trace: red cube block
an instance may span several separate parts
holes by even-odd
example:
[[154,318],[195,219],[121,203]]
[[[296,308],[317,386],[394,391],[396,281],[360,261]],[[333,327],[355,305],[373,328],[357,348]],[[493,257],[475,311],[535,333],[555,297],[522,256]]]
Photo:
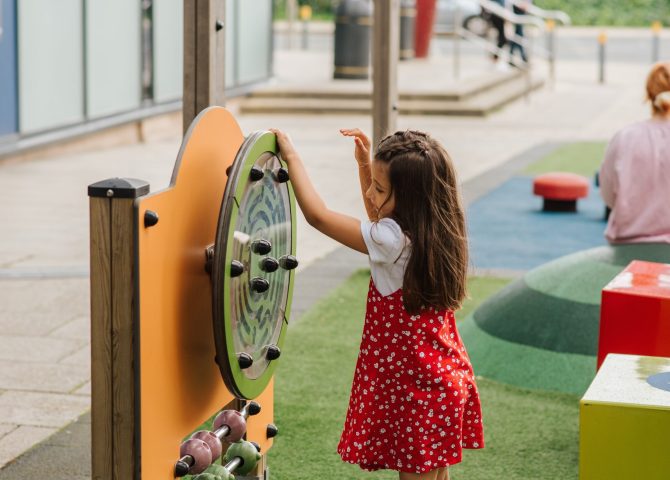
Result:
[[602,291],[599,343],[597,362],[598,369],[608,353],[628,354],[649,356],[670,357],[670,265],[636,260],[632,262],[605,287]]

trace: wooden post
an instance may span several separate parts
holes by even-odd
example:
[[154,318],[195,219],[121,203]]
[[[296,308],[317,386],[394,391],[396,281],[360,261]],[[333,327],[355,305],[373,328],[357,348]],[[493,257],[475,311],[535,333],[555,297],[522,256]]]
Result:
[[92,397],[92,480],[123,480],[135,478],[137,451],[135,432],[135,387],[134,312],[135,226],[134,199],[149,192],[149,183],[139,180],[117,178],[103,181],[89,186],[90,208],[91,355]]
[[204,109],[212,105],[224,106],[225,99],[225,0],[184,0],[184,71],[183,94],[183,132],[185,133],[195,117]]
[[398,103],[397,80],[397,65],[399,53],[399,0],[376,0],[374,4],[373,31],[373,45],[372,49],[373,61],[373,148],[375,148],[383,137],[396,129]]

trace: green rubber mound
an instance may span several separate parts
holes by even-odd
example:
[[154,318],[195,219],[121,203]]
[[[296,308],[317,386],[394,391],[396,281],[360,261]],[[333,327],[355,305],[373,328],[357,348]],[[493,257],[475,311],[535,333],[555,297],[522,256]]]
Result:
[[670,244],[637,244],[632,245],[599,247],[563,257],[529,272],[488,299],[459,327],[465,341],[477,373],[496,380],[522,387],[582,394],[593,377],[598,341],[601,289],[633,259],[670,263]]
[[476,375],[519,387],[581,395],[585,392],[595,372],[596,356],[555,352],[507,341],[488,334],[479,327],[471,316],[457,325],[472,363]]

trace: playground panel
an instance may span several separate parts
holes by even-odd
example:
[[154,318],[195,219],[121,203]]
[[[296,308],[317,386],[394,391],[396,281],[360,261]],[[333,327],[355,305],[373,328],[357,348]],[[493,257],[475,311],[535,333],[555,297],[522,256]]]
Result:
[[[244,398],[256,400],[261,406],[260,414],[248,418],[246,439],[257,442],[263,454],[271,447],[273,434],[268,434],[273,415],[272,373],[277,355],[268,356],[268,344],[280,348],[290,306],[294,266],[280,269],[273,277],[282,279],[265,294],[230,285],[230,253],[234,250],[244,258],[244,272],[273,280],[271,272],[257,269],[259,259],[268,263],[267,257],[252,258],[248,253],[251,243],[218,245],[224,234],[240,225],[219,220],[220,209],[224,210],[226,184],[246,189],[245,177],[228,182],[229,168],[243,151],[244,137],[232,115],[223,108],[213,107],[202,112],[188,129],[168,189],[148,195],[148,185],[142,181],[118,179],[91,185],[91,259],[93,362],[93,478],[173,479],[182,441],[202,423],[223,408],[241,408],[240,388],[227,388],[221,373],[239,368],[236,350],[217,351],[215,337],[226,337],[220,326],[231,318],[213,318],[213,288],[228,307],[237,301],[266,306],[268,311],[281,311],[278,321],[266,321],[259,330],[260,343],[252,342],[251,357],[258,361]],[[271,203],[281,197],[280,207],[262,208],[263,213],[274,212],[276,223],[249,230],[247,237],[264,236],[277,225],[275,249],[295,253],[295,207],[287,179],[272,185],[256,196]],[[268,166],[267,173],[277,172],[281,165],[276,155],[274,135],[258,133],[251,144],[252,160],[243,164]],[[254,224],[254,218],[245,211],[238,216]],[[264,459],[252,474],[263,475]],[[212,271],[228,283],[222,283],[209,275]],[[258,294],[255,303],[242,297]],[[216,240],[213,263],[211,252]]]

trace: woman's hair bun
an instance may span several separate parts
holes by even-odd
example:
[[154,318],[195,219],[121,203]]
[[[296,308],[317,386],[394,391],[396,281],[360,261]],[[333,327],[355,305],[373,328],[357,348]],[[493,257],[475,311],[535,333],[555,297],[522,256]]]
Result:
[[670,91],[665,91],[656,95],[653,102],[656,107],[661,110],[665,111],[670,110]]

